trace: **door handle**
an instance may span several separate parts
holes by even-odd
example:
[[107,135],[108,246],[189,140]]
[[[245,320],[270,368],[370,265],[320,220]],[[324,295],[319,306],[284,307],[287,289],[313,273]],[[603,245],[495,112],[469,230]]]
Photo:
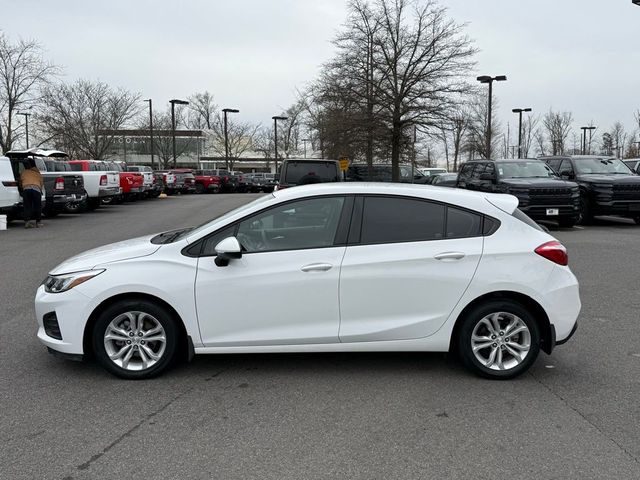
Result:
[[445,261],[452,261],[459,260],[465,257],[466,256],[464,253],[460,252],[446,252],[435,255],[434,257],[436,260]]
[[307,265],[301,267],[301,271],[306,273],[309,272],[321,272],[330,270],[333,266],[331,264],[323,263],[316,263]]

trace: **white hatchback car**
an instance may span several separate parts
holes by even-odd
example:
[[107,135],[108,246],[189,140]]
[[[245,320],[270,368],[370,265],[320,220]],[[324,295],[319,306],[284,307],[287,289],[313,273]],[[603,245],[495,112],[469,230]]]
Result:
[[541,349],[548,353],[573,335],[580,309],[578,282],[568,267],[566,249],[518,210],[516,197],[434,187],[393,184],[336,183],[295,187],[267,195],[196,228],[177,230],[105,246],[73,257],[52,270],[36,293],[36,309],[40,340],[54,353],[73,358],[93,355],[107,370],[123,378],[146,378],[161,373],[181,354],[208,353],[382,351],[457,351],[466,367],[488,378],[511,378],[529,369]]

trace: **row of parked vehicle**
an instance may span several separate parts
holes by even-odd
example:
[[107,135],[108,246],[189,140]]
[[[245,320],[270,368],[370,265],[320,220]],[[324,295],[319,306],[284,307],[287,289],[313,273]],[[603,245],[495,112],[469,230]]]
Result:
[[101,205],[157,197],[162,193],[169,195],[195,193],[227,193],[272,192],[277,183],[274,174],[233,172],[219,169],[203,170],[181,169],[154,170],[148,166],[126,164],[122,162],[94,160],[69,160],[66,153],[54,150],[31,149],[20,151],[10,151],[0,158],[0,214],[6,215],[9,221],[21,217],[22,210],[18,179],[33,159],[42,174],[45,185],[43,196],[43,209],[45,216],[52,217],[62,213],[76,213],[86,210],[94,210]]
[[[595,215],[628,217],[640,225],[640,159],[623,160],[607,156],[546,156],[532,159],[473,160],[462,164],[458,173],[450,173],[443,169],[420,169],[405,165],[400,166],[400,182],[459,188],[494,193],[505,193],[513,195],[519,199],[519,209],[535,220],[555,220],[563,227],[571,227],[578,223],[585,225],[591,224]],[[293,185],[343,180],[339,173],[339,162],[325,160],[287,160],[283,163],[278,188],[285,188]],[[357,181],[392,182],[392,169],[390,164],[353,164],[348,167],[344,180]]]

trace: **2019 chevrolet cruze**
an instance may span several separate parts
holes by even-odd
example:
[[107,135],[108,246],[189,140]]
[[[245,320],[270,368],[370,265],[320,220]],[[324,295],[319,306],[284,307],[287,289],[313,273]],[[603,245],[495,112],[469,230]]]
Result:
[[35,305],[39,325],[38,336],[51,352],[75,358],[93,356],[110,372],[124,378],[141,379],[159,374],[183,353],[320,352],[355,351],[456,351],[468,369],[488,378],[511,378],[529,369],[541,349],[550,354],[556,345],[566,342],[576,329],[580,305],[578,282],[568,266],[566,248],[517,209],[518,201],[514,196],[433,187],[395,184],[337,183],[288,188],[260,198],[196,228],[177,230],[109,245],[77,255],[53,269],[38,290]]

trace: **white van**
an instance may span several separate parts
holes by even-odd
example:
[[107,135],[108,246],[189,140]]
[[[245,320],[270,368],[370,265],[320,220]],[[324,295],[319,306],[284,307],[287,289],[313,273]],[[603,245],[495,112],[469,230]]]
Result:
[[0,215],[6,215],[8,222],[15,218],[20,217],[22,209],[22,202],[18,187],[18,183],[14,175],[9,157],[1,156],[0,159]]

